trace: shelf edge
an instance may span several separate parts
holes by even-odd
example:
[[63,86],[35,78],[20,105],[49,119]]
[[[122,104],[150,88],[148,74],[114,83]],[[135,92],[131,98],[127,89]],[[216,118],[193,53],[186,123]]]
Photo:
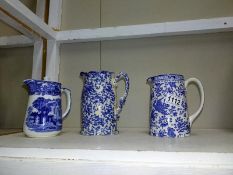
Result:
[[10,148],[0,147],[0,159],[32,159],[39,160],[43,159],[50,160],[74,161],[89,162],[105,162],[112,163],[116,162],[129,163],[155,164],[159,166],[175,166],[198,167],[209,167],[228,168],[233,169],[233,153],[224,153],[190,152],[171,152],[149,151],[130,151],[108,150],[103,150],[65,149],[56,149],[50,148],[46,149],[42,148]]
[[63,43],[86,42],[92,41],[113,40],[123,39],[140,38],[146,37],[169,36],[184,35],[193,34],[214,33],[218,32],[222,32],[233,31],[233,17],[223,17],[221,18],[200,19],[196,20],[176,21],[172,22],[156,23],[135,25],[123,26],[108,27],[100,28],[88,29],[70,30],[57,32],[57,36],[56,38],[59,43]]

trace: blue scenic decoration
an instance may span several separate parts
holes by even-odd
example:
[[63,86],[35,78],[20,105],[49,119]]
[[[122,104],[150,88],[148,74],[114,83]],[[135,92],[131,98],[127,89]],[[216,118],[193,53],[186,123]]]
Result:
[[182,75],[174,74],[165,74],[149,78],[148,81],[151,85],[151,92],[150,96],[151,100],[150,119],[150,134],[154,136],[165,137],[165,136],[170,137],[181,137],[186,136],[190,134],[190,125],[188,117],[187,110],[186,91],[184,83],[184,78]]
[[26,124],[30,130],[38,132],[44,132],[53,131],[57,131],[62,129],[61,107],[61,99],[57,99],[53,100],[42,98],[44,97],[40,97],[36,99],[28,109],[27,113]]
[[32,100],[30,104],[28,105],[25,122],[26,125],[28,130],[36,132],[41,133],[56,131],[60,131],[62,128],[62,121],[61,100],[61,84],[56,82],[37,80],[29,79],[24,81],[28,88],[30,97]]
[[[119,114],[121,111],[124,104],[125,104],[129,89],[129,79],[126,73],[122,72],[113,79],[113,72],[103,71],[92,71],[88,73],[81,72],[80,74],[84,79],[84,85],[82,93],[81,101],[82,123],[81,134],[86,135],[109,135],[118,133],[117,126],[117,122],[119,118]],[[123,78],[125,80],[126,86],[126,91],[123,97],[120,98],[119,105],[116,109],[116,98],[115,93],[116,83]]]
[[29,95],[43,95],[41,96],[48,95],[57,96],[61,95],[61,83],[49,81],[37,80],[32,79],[29,79],[24,81],[24,83],[28,86],[29,90]]

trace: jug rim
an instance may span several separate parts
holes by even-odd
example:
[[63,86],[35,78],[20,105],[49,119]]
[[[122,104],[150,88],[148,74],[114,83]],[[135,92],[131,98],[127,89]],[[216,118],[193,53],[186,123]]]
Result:
[[85,72],[88,73],[115,73],[111,71],[102,70],[98,71],[99,70],[92,70],[94,71]]
[[97,71],[93,70],[95,71],[84,72],[80,72],[80,76],[91,74],[114,74],[114,72],[103,70],[98,71],[96,70]]
[[170,73],[164,73],[166,74],[161,74],[154,76],[148,78],[147,81],[151,80],[154,81],[152,80],[163,81],[171,81],[169,80],[178,81],[184,81],[184,76],[182,74]]
[[61,83],[59,82],[46,80],[42,80],[30,79],[26,79],[22,81],[25,83],[27,81],[34,81],[38,82],[49,83],[61,85]]

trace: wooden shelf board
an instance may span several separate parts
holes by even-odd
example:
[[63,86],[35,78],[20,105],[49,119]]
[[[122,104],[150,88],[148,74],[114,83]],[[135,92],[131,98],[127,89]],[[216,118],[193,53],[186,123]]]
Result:
[[11,134],[18,133],[22,132],[22,129],[0,129],[0,136],[5,135]]
[[1,137],[0,147],[25,148],[45,148],[68,149],[77,149],[100,150],[123,150],[154,151],[177,152],[208,152],[229,153],[233,153],[233,130],[202,129],[193,129],[191,136],[182,138],[165,138],[153,137],[149,135],[147,129],[137,128],[132,129],[126,128],[119,129],[121,134],[109,136],[83,136],[79,134],[79,129],[65,128],[59,136],[52,137],[48,138],[31,138],[25,137],[23,133],[20,133]]
[[233,169],[233,130],[193,130],[191,137],[179,138],[160,138],[149,136],[146,129],[120,129],[120,134],[112,136],[81,136],[78,129],[65,129],[59,136],[48,138],[26,138],[23,133],[12,134],[0,137],[0,158],[12,158],[27,159],[64,160],[102,162],[128,162],[152,164],[154,163],[162,165],[182,166],[207,167],[215,167],[215,166]]
[[33,41],[27,37],[23,35],[13,35],[15,36],[0,37],[0,48],[7,48],[20,47],[24,47],[33,46],[34,41]]
[[91,41],[116,40],[121,39],[142,38],[147,37],[174,36],[181,35],[202,34],[233,31],[233,17],[223,17],[221,18],[199,19],[195,20],[177,21],[171,22],[155,23],[135,25],[121,26],[105,27],[101,28],[85,29],[73,30],[61,31],[57,32],[56,40],[60,43],[88,42]]

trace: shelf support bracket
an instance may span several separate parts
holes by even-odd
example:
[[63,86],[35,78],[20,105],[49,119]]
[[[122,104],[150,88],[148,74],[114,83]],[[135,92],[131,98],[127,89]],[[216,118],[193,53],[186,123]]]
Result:
[[[49,80],[54,81],[58,81],[59,79],[59,75],[60,57],[60,43],[59,43],[55,40],[48,40],[47,43],[47,50],[46,75],[46,79]],[[48,25],[54,29],[56,30],[60,30],[61,23],[62,5],[62,0],[50,0],[49,11],[49,17],[48,21],[49,21]]]
[[[47,39],[56,39],[56,32],[44,22],[41,18],[36,15],[30,10],[22,3],[18,0],[0,0],[0,11],[10,18],[14,18],[14,20],[15,20],[25,28],[26,28],[32,32],[40,37]],[[18,29],[18,26],[14,26],[14,28]]]

